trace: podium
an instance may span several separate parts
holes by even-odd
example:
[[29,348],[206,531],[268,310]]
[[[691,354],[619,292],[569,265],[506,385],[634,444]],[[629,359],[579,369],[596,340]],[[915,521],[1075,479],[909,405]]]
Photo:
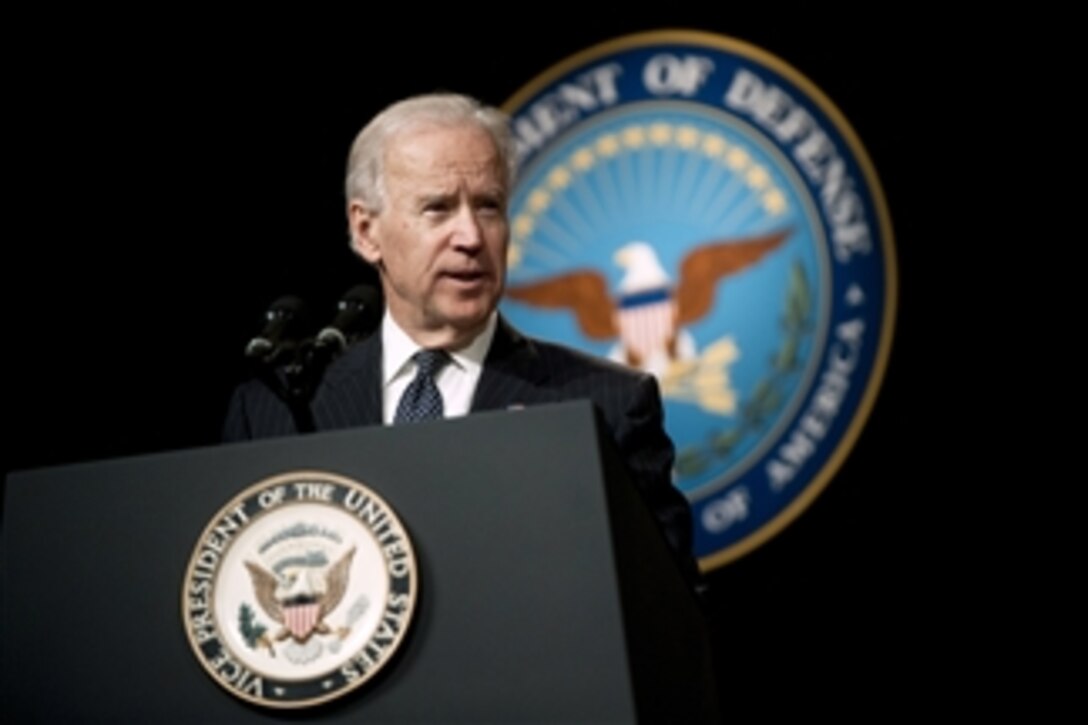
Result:
[[[573,402],[393,428],[361,428],[13,473],[7,479],[3,534],[3,712],[5,721],[80,720],[171,722],[265,722],[300,718],[322,722],[717,722],[715,687],[705,621],[642,500],[631,486],[595,410],[588,402]],[[180,603],[187,568],[201,532],[227,502],[253,483],[292,470],[326,471],[360,481],[388,502],[410,534],[418,566],[420,591],[407,636],[394,658],[373,680],[331,702],[300,710],[273,710],[232,696],[204,670],[189,643]]]

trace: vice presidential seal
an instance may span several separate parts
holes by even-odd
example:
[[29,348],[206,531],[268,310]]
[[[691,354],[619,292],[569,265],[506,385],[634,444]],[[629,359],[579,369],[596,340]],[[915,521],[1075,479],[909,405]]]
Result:
[[361,483],[330,473],[303,471],[282,474],[251,486],[219,511],[199,538],[187,570],[182,593],[183,618],[191,646],[206,671],[231,694],[262,705],[283,708],[308,706],[336,698],[361,685],[386,666],[402,642],[412,618],[417,588],[417,568],[407,531],[388,504]]
[[891,343],[896,289],[891,227],[881,187],[864,149],[840,111],[801,73],[761,49],[730,38],[697,32],[661,31],[629,36],[586,50],[539,76],[506,103],[516,134],[519,180],[511,200],[511,241],[505,314],[522,329],[606,356],[656,375],[665,399],[667,428],[679,451],[673,479],[693,504],[696,555],[705,570],[717,567],[756,547],[794,519],[829,481],[860,433],[882,378]]

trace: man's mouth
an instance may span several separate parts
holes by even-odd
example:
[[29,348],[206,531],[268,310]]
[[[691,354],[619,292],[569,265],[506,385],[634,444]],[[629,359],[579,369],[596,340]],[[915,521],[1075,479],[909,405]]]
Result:
[[458,282],[469,284],[475,283],[484,280],[487,276],[485,272],[481,270],[456,270],[454,271],[447,271],[442,274],[444,276]]

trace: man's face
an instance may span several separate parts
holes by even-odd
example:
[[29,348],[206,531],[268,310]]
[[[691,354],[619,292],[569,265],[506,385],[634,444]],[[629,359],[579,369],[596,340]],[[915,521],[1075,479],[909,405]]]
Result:
[[470,341],[483,327],[502,294],[505,274],[505,259],[509,231],[506,217],[507,195],[502,165],[489,134],[473,126],[447,127],[429,125],[410,128],[390,140],[384,161],[385,206],[377,215],[353,200],[348,207],[356,250],[370,263],[381,263],[383,287],[390,314],[420,345],[460,346]]

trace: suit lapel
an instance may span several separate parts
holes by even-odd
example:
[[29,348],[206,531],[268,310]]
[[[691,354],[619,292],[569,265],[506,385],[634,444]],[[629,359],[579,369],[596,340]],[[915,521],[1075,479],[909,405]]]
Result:
[[541,392],[540,384],[546,376],[547,372],[538,355],[534,345],[506,323],[500,315],[494,336],[473,397],[471,412],[503,409],[540,402]]
[[315,408],[319,428],[339,428],[366,425],[380,425],[382,421],[382,349],[380,333],[375,333],[362,342],[350,348],[326,375],[320,402]]

